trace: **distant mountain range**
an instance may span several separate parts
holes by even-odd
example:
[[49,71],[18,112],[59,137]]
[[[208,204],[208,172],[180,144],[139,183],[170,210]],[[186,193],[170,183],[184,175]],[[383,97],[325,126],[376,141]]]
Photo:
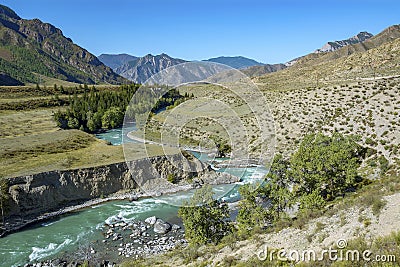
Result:
[[202,61],[205,61],[217,63],[224,64],[236,69],[243,69],[254,66],[261,66],[265,63],[261,63],[254,60],[242,56],[238,56],[232,57],[221,56],[221,57],[212,58],[204,60]]
[[[400,25],[394,25],[387,28],[378,34],[374,36],[369,38],[364,41],[346,45],[333,51],[321,53],[322,52],[314,52],[291,61],[288,65],[291,66],[297,65],[302,66],[307,66],[321,63],[330,61],[341,58],[347,57],[353,54],[357,53],[361,53],[378,47],[384,44],[391,42],[400,37]],[[382,58],[390,56],[388,55],[382,55]]]
[[257,78],[257,82],[264,83],[267,90],[282,87],[298,88],[317,87],[331,84],[338,81],[350,81],[366,79],[374,79],[378,77],[385,77],[389,78],[398,76],[400,72],[400,25],[394,25],[385,29],[378,34],[362,42],[347,45],[333,51],[320,53],[311,53],[299,58],[289,67],[281,71],[262,76]]
[[123,64],[114,69],[116,73],[128,79],[137,83],[144,83],[148,78],[164,69],[187,61],[180,59],[173,58],[165,54],[158,55],[154,56],[150,54],[146,55],[147,56],[137,58],[133,60]]
[[[202,60],[205,62],[212,62],[227,65],[235,69],[239,69],[247,75],[253,77],[275,72],[285,69],[294,65],[298,62],[307,59],[318,57],[326,54],[331,55],[333,54],[328,52],[342,51],[337,53],[350,54],[357,51],[369,49],[363,45],[370,40],[374,40],[373,34],[363,31],[354,36],[344,40],[336,41],[332,41],[327,43],[313,53],[294,59],[286,63],[270,64],[266,64],[241,56],[236,56],[230,57],[224,56]],[[98,57],[103,63],[112,68],[118,74],[132,81],[140,83],[144,82],[152,75],[168,67],[181,63],[188,62],[182,59],[176,59],[164,54],[154,56],[150,54],[140,58],[125,54],[115,55],[107,55],[103,54]],[[346,52],[341,48],[346,48],[351,49]],[[335,57],[340,56],[336,54]]]
[[[150,54],[143,57],[137,57],[125,54],[113,55],[107,54],[103,54],[98,57],[102,62],[113,69],[118,74],[132,81],[140,83],[145,81],[154,74],[168,67],[181,63],[188,62],[182,59],[173,58],[165,54],[158,55],[154,56]],[[242,71],[249,76],[261,76],[270,73],[279,71],[291,66],[306,55],[300,58],[297,58],[287,63],[270,64],[266,64],[241,56],[236,56],[230,57],[224,56],[202,60],[205,62],[211,62],[223,64]],[[314,52],[315,54],[335,51],[347,46],[362,43],[374,36],[370,33],[366,32],[360,32],[360,33],[350,38],[345,40],[329,42],[322,47]]]
[[[12,9],[0,4],[0,85],[21,85],[29,83],[40,83],[48,81],[55,82],[59,80],[68,82],[92,84],[97,83],[122,84],[131,81],[138,83],[143,83],[153,75],[168,67],[183,63],[190,62],[183,59],[173,58],[166,54],[156,55],[149,54],[143,57],[138,57],[126,54],[102,54],[98,58],[83,48],[73,43],[71,39],[64,36],[61,30],[50,24],[44,23],[38,19],[29,20],[21,19]],[[400,37],[400,25],[395,25],[374,36],[367,32],[362,32],[346,40],[329,42],[314,52],[290,61],[284,64],[266,64],[241,56],[228,57],[224,56],[207,59],[199,62],[212,62],[224,64],[241,71],[250,76],[259,76],[293,67],[301,68],[320,64],[372,49],[394,40]],[[177,81],[185,81],[189,77],[203,77],[210,73],[212,68],[203,67],[207,64],[199,64],[198,68],[191,65],[190,70],[179,68],[173,71]]]
[[[354,36],[344,40],[327,42],[327,43],[320,48],[314,51],[315,52],[310,54],[322,54],[328,52],[333,52],[342,48],[350,46],[360,44],[362,47],[362,43],[373,37],[373,34],[365,31],[361,32]],[[313,56],[306,55],[301,57],[292,60],[284,64],[288,67],[292,66],[296,63],[301,59],[305,57],[311,57]]]
[[[182,63],[189,62],[185,60],[177,58],[173,58],[164,53],[160,55],[153,55],[149,54],[143,57],[137,57],[125,54],[114,55],[108,54],[103,54],[98,57],[104,64],[110,67],[118,74],[132,81],[139,83],[143,83],[154,74],[169,67]],[[270,71],[275,71],[281,68],[278,67],[270,66],[242,56],[229,57],[222,56],[220,57],[203,60],[203,62],[212,62],[226,65],[236,69],[244,69],[255,66],[265,66]],[[200,71],[198,69],[194,72]]]
[[0,85],[19,85],[27,83],[37,83],[42,82],[47,78],[57,79],[71,82],[91,84],[98,83],[104,83],[117,84],[125,82],[126,80],[112,71],[112,69],[103,64],[97,57],[72,42],[72,40],[64,36],[61,30],[50,24],[44,23],[38,19],[28,20],[22,19],[12,10],[4,5],[0,5]]

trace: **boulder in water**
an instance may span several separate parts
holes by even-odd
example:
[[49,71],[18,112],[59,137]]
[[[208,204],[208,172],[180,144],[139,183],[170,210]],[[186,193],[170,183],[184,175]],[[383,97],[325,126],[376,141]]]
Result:
[[167,222],[162,221],[164,220],[158,219],[157,219],[154,225],[154,232],[161,234],[164,234],[170,231],[171,229],[171,225]]
[[182,228],[178,225],[177,224],[173,224],[172,226],[172,230],[175,231],[179,230],[180,229]]
[[145,223],[152,225],[154,225],[156,223],[157,219],[155,216],[150,216],[152,217],[149,217],[145,219]]

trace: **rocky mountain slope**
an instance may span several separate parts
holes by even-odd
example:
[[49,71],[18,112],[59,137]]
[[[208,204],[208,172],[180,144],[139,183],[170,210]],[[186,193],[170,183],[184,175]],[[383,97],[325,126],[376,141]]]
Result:
[[242,72],[251,77],[260,76],[270,73],[282,70],[288,67],[284,64],[278,63],[280,64],[267,64],[260,66],[255,66],[249,67],[243,70],[242,71]]
[[298,59],[297,62],[290,67],[282,71],[266,75],[255,79],[266,89],[283,88],[290,89],[294,89],[314,87],[321,87],[327,85],[335,85],[361,79],[373,79],[378,77],[395,76],[399,74],[400,58],[400,25],[393,25],[384,30],[380,33],[370,38],[364,42],[343,47],[335,51],[323,53],[312,53],[303,57]]
[[330,52],[320,53],[311,53],[307,55],[293,60],[287,63],[287,65],[301,67],[314,65],[315,66],[324,62],[335,60],[341,58],[345,58],[353,54],[367,51],[388,43],[400,37],[400,25],[394,25],[387,28],[378,34],[362,42],[347,45],[340,48],[336,50]]
[[77,45],[70,39],[64,36],[61,30],[50,24],[42,22],[39,19],[27,20],[21,18],[12,10],[6,6],[0,5],[0,73],[2,74],[1,85],[12,85],[24,83],[36,83],[43,82],[44,77],[54,78],[71,82],[91,84],[98,83],[103,83],[118,84],[126,80],[116,74],[108,67],[98,60],[97,57]]
[[149,54],[143,57],[138,58],[134,60],[124,64],[116,69],[115,68],[115,72],[126,78],[132,81],[139,83],[143,83],[154,74],[159,72],[162,70],[175,65],[186,62],[185,60],[173,58],[164,53],[159,55],[153,55]]
[[[168,55],[163,53],[163,54],[154,56],[150,54],[143,57],[137,57],[126,54],[113,55],[111,54],[101,54],[98,59],[111,68],[117,73],[130,80],[139,83],[143,83],[154,74],[169,67],[182,63],[190,62],[182,59],[173,58]],[[264,74],[274,72],[286,68],[285,64],[275,64],[271,65],[261,63],[251,59],[240,56],[230,57],[221,56],[220,57],[203,60],[205,62],[219,63],[233,68],[243,70],[248,76],[259,76]],[[204,72],[204,68],[207,64],[201,65],[197,68],[193,68],[189,71],[185,70],[174,70],[178,80],[189,80],[188,76],[202,77]]]
[[114,70],[129,62],[137,59],[138,57],[127,54],[102,54],[98,56],[98,59],[106,65]]
[[339,49],[343,47],[348,45],[355,44],[363,42],[372,37],[373,37],[373,34],[363,31],[365,32],[361,32],[354,36],[348,39],[337,41],[329,42],[327,43],[319,49],[316,50],[315,53],[331,52]]

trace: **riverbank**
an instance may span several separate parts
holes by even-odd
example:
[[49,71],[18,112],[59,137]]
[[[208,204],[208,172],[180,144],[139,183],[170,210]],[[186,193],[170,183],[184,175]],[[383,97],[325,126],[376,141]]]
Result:
[[211,172],[213,173],[204,174],[199,177],[194,178],[191,183],[184,181],[177,185],[170,183],[163,179],[154,179],[158,181],[146,185],[140,189],[133,189],[137,192],[124,192],[120,191],[112,194],[106,197],[96,197],[75,205],[63,207],[50,212],[47,211],[42,214],[35,216],[28,216],[27,218],[15,217],[8,220],[0,235],[1,238],[7,235],[18,231],[30,226],[73,212],[110,201],[125,200],[135,201],[146,198],[155,197],[186,191],[197,188],[205,184],[219,185],[220,184],[229,184],[241,181],[238,177],[224,173],[219,173]]

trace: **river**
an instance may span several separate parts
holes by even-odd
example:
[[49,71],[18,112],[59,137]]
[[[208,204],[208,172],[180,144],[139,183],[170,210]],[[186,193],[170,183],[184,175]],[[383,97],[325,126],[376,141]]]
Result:
[[[132,220],[143,220],[148,217],[154,215],[167,221],[174,223],[179,223],[177,216],[178,204],[192,196],[193,191],[186,191],[154,198],[142,199],[134,202],[124,201],[114,201],[105,203],[87,208],[58,217],[40,224],[35,225],[0,239],[0,267],[19,266],[31,262],[54,258],[63,253],[74,251],[79,247],[91,242],[98,242],[103,238],[102,233],[102,228],[105,222],[109,222],[116,218],[122,218],[127,221]],[[249,182],[260,181],[268,171],[264,168],[255,168],[239,169],[231,168],[224,170],[234,175],[240,176],[243,182]],[[218,194],[224,193],[223,199],[229,202],[235,201],[239,199],[237,188],[241,183],[231,185],[221,185],[213,187],[215,193]],[[97,135],[97,137],[108,141],[115,145],[120,145],[122,141],[122,129],[114,129]],[[202,160],[208,160],[207,156],[194,152],[194,155]]]

